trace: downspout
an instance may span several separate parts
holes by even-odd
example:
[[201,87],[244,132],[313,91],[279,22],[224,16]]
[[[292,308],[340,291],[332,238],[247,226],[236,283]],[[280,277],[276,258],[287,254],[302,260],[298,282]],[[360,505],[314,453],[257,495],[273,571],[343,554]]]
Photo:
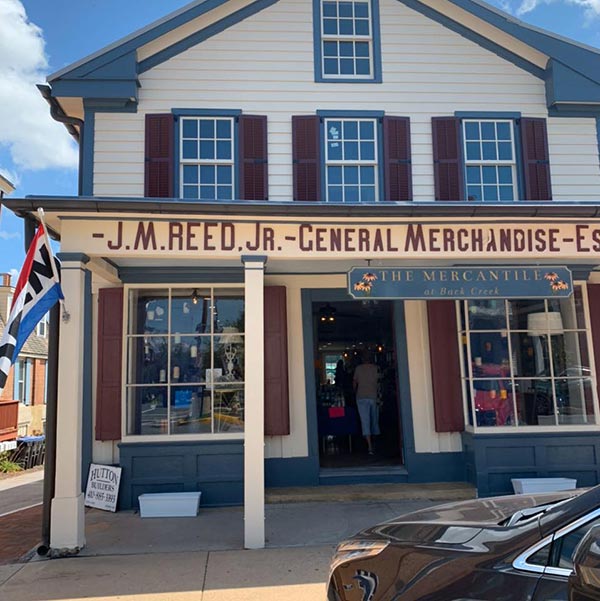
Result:
[[[60,328],[60,307],[57,302],[50,311],[47,366],[48,374],[47,382],[46,431],[45,436],[46,450],[44,471],[42,523],[41,542],[37,549],[38,555],[47,555],[50,549],[51,517],[51,505],[55,492],[57,429],[58,373],[58,363]],[[83,120],[66,115],[55,98],[51,94],[50,86],[39,84],[38,89],[49,105],[52,118],[56,121],[64,124],[69,132],[79,144],[78,194],[82,195],[82,170],[84,127]],[[35,231],[35,222],[28,217],[25,221],[25,251],[27,252]]]
[[[67,130],[79,144],[79,159],[78,182],[78,195],[82,196],[83,190],[83,172],[82,168],[84,141],[84,122],[82,119],[67,116],[58,102],[52,95],[50,86],[43,84],[37,84],[37,88],[48,103],[50,107],[51,117],[56,121],[65,125]],[[75,126],[79,127],[78,131]]]

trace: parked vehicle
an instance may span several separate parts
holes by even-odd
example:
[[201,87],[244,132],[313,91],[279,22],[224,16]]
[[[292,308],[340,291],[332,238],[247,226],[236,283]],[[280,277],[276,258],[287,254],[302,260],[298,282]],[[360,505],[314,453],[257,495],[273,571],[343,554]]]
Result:
[[332,561],[327,593],[329,601],[476,601],[567,601],[569,597],[568,580],[573,571],[576,548],[588,532],[600,522],[600,486],[592,489],[480,499],[443,505],[405,515],[369,528],[339,545]]
[[582,540],[577,549],[574,560],[574,570],[569,579],[569,601],[600,601],[600,527],[597,526],[591,529]]

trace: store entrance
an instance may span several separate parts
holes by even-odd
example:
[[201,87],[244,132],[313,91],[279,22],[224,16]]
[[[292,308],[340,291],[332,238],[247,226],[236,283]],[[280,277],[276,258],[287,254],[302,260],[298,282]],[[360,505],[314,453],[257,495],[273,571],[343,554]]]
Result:
[[[313,302],[313,317],[315,332],[315,370],[320,468],[373,468],[402,465],[402,448],[393,305],[392,301],[363,300],[325,303]],[[357,402],[354,381],[357,367],[366,361],[377,366],[376,398],[371,403]],[[363,433],[371,431],[371,451]]]

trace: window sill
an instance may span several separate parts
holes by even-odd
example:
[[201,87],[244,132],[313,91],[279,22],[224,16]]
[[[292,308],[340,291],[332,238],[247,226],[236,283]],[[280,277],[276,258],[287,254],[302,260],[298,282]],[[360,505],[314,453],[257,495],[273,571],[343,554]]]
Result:
[[465,427],[465,432],[474,435],[495,435],[518,434],[558,434],[581,433],[598,433],[599,429],[597,424],[589,424],[591,425],[568,426],[525,426],[513,427],[509,426],[487,427],[489,428],[482,427],[474,428],[470,426]]
[[134,443],[167,443],[190,442],[234,441],[244,441],[244,433],[237,432],[235,433],[204,434],[160,435],[131,435],[123,436],[120,442],[129,444]]

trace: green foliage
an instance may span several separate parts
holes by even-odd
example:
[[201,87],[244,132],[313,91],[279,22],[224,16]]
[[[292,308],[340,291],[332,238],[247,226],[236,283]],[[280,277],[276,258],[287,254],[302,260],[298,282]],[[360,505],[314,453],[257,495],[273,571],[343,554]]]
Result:
[[14,462],[9,459],[9,452],[0,453],[0,473],[12,473],[22,471],[21,466]]

